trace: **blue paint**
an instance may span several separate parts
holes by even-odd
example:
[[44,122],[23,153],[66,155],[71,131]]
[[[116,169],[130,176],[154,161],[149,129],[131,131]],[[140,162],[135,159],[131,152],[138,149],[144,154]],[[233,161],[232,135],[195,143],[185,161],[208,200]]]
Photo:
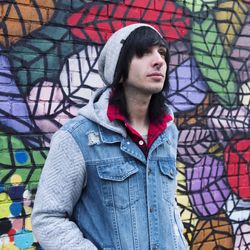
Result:
[[0,184],[0,193],[4,191],[4,185],[2,184]]
[[12,200],[19,200],[19,201],[23,199],[23,194],[25,190],[25,186],[21,186],[21,185],[19,186],[11,186],[8,190],[7,192],[9,196]]
[[19,202],[13,202],[10,206],[10,211],[13,216],[19,216],[21,214],[22,208],[22,204]]
[[24,229],[19,231],[15,234],[14,239],[15,246],[21,249],[25,249],[31,247],[34,241],[32,232]]
[[29,156],[27,152],[28,151],[22,150],[18,150],[20,151],[16,151],[15,154],[15,158],[17,162],[17,163],[22,164],[26,163],[29,158]]

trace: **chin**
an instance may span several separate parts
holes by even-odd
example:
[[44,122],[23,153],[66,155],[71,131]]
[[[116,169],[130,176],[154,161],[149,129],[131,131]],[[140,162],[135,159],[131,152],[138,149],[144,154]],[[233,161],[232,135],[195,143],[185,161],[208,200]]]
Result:
[[148,88],[148,93],[151,94],[156,94],[162,91],[163,87],[162,86],[160,87],[153,87],[149,89]]

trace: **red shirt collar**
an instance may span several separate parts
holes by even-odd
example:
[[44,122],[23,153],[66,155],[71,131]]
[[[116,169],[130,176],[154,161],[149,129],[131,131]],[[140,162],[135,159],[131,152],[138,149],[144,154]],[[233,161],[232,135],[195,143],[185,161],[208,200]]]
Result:
[[[169,114],[165,113],[163,117],[160,122],[151,120],[150,121],[148,133],[148,138],[146,143],[140,134],[130,125],[128,121],[123,114],[122,114],[117,106],[113,104],[109,103],[107,113],[107,115],[110,121],[118,120],[122,121],[127,130],[127,131],[131,138],[141,149],[144,153],[146,156],[148,152],[148,151],[153,143],[156,139],[166,128],[169,121],[173,120],[172,116]],[[144,143],[141,145],[140,141],[143,141]]]

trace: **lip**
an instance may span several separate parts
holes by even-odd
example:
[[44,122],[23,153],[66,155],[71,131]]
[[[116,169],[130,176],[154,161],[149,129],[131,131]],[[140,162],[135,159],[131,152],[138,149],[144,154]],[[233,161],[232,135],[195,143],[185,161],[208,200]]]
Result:
[[151,76],[159,76],[164,77],[164,75],[162,73],[158,72],[154,72],[147,75],[148,76],[150,77]]
[[161,73],[159,72],[154,72],[147,75],[147,77],[149,77],[157,79],[161,79],[165,76]]

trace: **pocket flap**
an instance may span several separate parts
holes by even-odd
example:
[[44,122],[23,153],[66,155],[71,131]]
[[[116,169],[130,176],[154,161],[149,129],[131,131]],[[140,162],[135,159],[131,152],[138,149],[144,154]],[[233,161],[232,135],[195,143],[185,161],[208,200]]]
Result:
[[175,165],[175,161],[171,159],[167,159],[165,160],[159,160],[159,166],[161,171],[163,175],[165,175],[171,179],[174,179],[177,174],[176,166]]
[[122,181],[139,171],[135,164],[132,164],[132,162],[126,162],[122,164],[121,164],[103,165],[99,165],[97,168],[98,174],[101,179],[107,180],[118,181]]

